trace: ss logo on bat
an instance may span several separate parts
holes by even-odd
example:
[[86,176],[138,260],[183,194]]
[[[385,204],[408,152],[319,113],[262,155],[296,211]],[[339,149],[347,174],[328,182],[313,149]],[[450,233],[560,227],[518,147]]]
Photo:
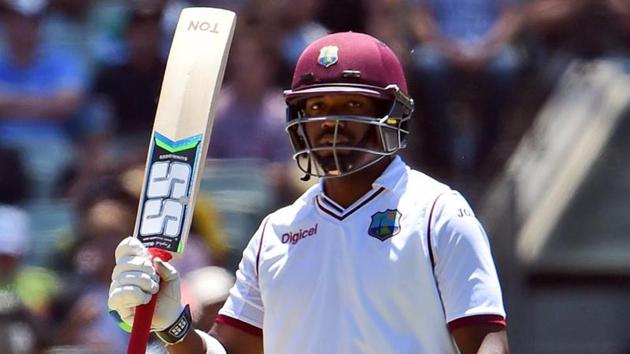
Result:
[[185,211],[185,207],[188,201],[188,194],[191,175],[191,166],[185,163],[174,161],[157,161],[152,164],[149,173],[146,192],[146,198],[143,211],[141,224],[139,230],[139,234],[143,236],[156,235],[162,235],[175,238],[180,236]]

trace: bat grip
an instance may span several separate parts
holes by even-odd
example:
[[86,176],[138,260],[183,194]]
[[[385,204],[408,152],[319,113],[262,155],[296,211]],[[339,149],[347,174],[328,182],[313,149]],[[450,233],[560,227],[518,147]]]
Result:
[[[142,305],[136,307],[133,326],[128,345],[127,354],[145,354],[150,334],[150,328],[158,296],[155,293],[152,297],[149,303]],[[170,252],[157,248],[149,248],[149,252],[152,258],[152,259],[159,258],[164,261],[169,261],[172,257]]]

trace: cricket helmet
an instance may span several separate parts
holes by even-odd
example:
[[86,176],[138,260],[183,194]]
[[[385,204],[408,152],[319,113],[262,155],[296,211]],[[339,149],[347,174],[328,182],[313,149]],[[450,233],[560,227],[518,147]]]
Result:
[[[311,43],[303,52],[297,62],[292,81],[291,89],[283,92],[287,106],[287,129],[294,151],[294,157],[299,167],[307,176],[328,177],[339,177],[358,171],[375,163],[386,156],[393,155],[400,149],[406,147],[406,138],[408,134],[408,122],[413,111],[414,103],[407,93],[407,85],[401,63],[391,49],[381,41],[367,34],[351,32],[342,32],[325,36]],[[355,94],[372,98],[386,107],[376,116],[359,116],[339,115],[319,117],[310,117],[305,114],[305,102],[308,98],[332,94]],[[336,137],[340,122],[348,122],[370,124],[379,141],[379,148],[337,144]],[[336,141],[327,146],[316,146],[309,140],[304,125],[324,120],[335,122],[334,136]],[[331,173],[318,164],[317,151],[331,150],[337,168]],[[340,163],[339,157],[344,150],[346,154],[362,152],[369,154],[373,157],[359,163]]]

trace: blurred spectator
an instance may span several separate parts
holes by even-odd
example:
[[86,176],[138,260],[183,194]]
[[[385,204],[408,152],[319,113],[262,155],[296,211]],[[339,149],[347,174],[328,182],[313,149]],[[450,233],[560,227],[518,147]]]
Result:
[[191,0],[192,6],[206,6],[227,9],[235,12],[239,14],[246,9],[248,4],[254,0]]
[[135,221],[138,199],[136,195],[128,190],[114,168],[95,176],[90,181],[82,181],[83,185],[77,186],[71,201],[77,213],[77,224],[71,225],[72,230],[59,241],[57,245],[58,249],[54,250],[58,255],[53,267],[65,273],[69,274],[77,270],[74,257],[77,251],[86,240],[98,237],[107,237],[111,235],[119,235],[123,236],[131,235]]
[[[182,275],[205,265],[225,266],[227,259],[230,245],[223,229],[221,218],[210,197],[201,191],[196,200],[191,228],[191,234],[187,243],[187,249],[193,252],[187,251],[187,256],[174,261],[178,268],[182,270]],[[189,257],[188,253],[192,253],[195,257]]]
[[10,354],[34,354],[44,346],[47,341],[46,324],[49,317],[49,306],[58,289],[58,278],[52,270],[31,266],[26,263],[31,244],[30,216],[21,208],[28,201],[30,185],[20,154],[14,149],[0,147],[0,217],[0,336],[5,339],[0,352]]
[[231,272],[219,267],[213,266],[198,269],[187,274],[183,279],[183,286],[186,290],[183,294],[188,294],[190,303],[193,304],[192,314],[195,327],[201,330],[209,331],[213,324],[219,310],[223,305],[228,296],[230,289],[234,283],[235,279]]
[[157,14],[159,17],[160,29],[161,37],[159,42],[160,54],[163,59],[167,58],[172,40],[180,13],[184,8],[189,7],[194,5],[189,1],[183,0],[130,0],[130,8],[132,13],[141,13],[146,15],[151,14]]
[[113,265],[110,260],[114,252],[116,245],[121,239],[116,235],[109,235],[109,237],[99,237],[83,240],[81,244],[76,250],[73,260],[78,279],[66,279],[62,295],[58,298],[55,309],[56,321],[52,326],[56,330],[55,343],[59,345],[86,346],[113,353],[119,353],[124,352],[128,341],[128,335],[119,329],[117,321],[108,314],[107,299],[110,277],[104,274],[112,271]]
[[23,154],[28,171],[33,176],[36,196],[49,196],[60,173],[73,159],[73,144],[68,133],[67,125],[78,111],[82,103],[84,91],[83,73],[78,70],[77,60],[69,54],[44,48],[40,36],[41,15],[46,4],[44,0],[23,1],[9,0],[3,3],[1,17],[4,38],[8,50],[0,52],[0,139],[3,144],[17,148]]
[[[406,0],[374,0],[368,2],[366,24],[367,28],[367,32],[378,38],[388,45],[396,54],[399,58],[404,69],[409,70],[410,50],[410,42],[416,42],[411,38],[408,19],[412,5]],[[411,78],[411,75],[406,76]]]
[[15,150],[0,147],[0,165],[3,169],[0,173],[0,253],[1,263],[0,284],[11,284],[19,300],[31,314],[41,319],[46,318],[48,314],[50,298],[54,295],[57,285],[57,279],[54,273],[48,270],[26,264],[27,256],[31,248],[31,237],[30,217],[22,207],[28,200],[30,184],[19,154]]
[[279,193],[287,193],[287,163],[291,158],[290,146],[287,142],[288,138],[285,132],[285,110],[281,89],[274,86],[272,81],[278,66],[277,58],[273,54],[273,47],[252,32],[242,32],[237,34],[232,50],[228,67],[229,80],[224,86],[220,94],[216,120],[213,129],[208,156],[214,158],[232,159],[239,158],[259,159],[268,164],[269,181],[278,193],[278,201],[287,199]]
[[375,1],[357,0],[320,0],[320,5],[317,14],[317,21],[331,32],[343,32],[348,31],[365,32],[367,27],[369,2],[372,3]]
[[103,34],[97,31],[104,30],[93,21],[91,10],[94,4],[94,0],[50,0],[50,5],[47,10],[42,21],[42,32],[43,40],[46,46],[61,50],[70,53],[80,60],[76,61],[82,66],[88,80],[98,64],[98,61],[103,59],[97,56],[103,51],[98,48],[102,43]]
[[433,154],[432,162],[443,169],[448,177],[467,177],[477,168],[497,137],[500,126],[500,115],[511,92],[521,59],[512,41],[520,26],[520,18],[515,0],[412,0],[416,7],[412,23],[412,28],[419,42],[413,53],[413,64],[419,75],[414,80],[423,94],[422,105],[426,105],[427,121],[427,150]]
[[[129,148],[136,149],[138,154],[144,155],[151,131],[156,110],[156,104],[159,97],[161,83],[165,68],[165,61],[161,58],[160,46],[162,35],[160,24],[160,12],[151,12],[135,11],[131,17],[126,34],[129,53],[127,61],[123,64],[106,66],[98,73],[93,90],[94,98],[104,111],[111,113],[112,130],[115,146],[122,151]],[[125,153],[131,152],[127,149]]]
[[88,80],[92,79],[99,66],[103,63],[120,63],[124,54],[124,27],[128,19],[129,5],[127,1],[121,0],[48,0],[50,4],[44,16],[42,26],[44,40],[47,46],[71,52],[80,59],[80,63],[85,66]]
[[31,184],[30,178],[25,169],[22,156],[18,150],[4,147],[0,145],[0,166],[2,166],[2,171],[0,174],[0,205],[4,204],[13,205],[21,205],[26,202],[30,194]]
[[290,148],[287,143],[288,138],[284,132],[285,114],[281,89],[273,86],[272,79],[277,69],[277,61],[261,39],[252,34],[240,33],[234,42],[228,66],[229,81],[224,86],[220,94],[216,120],[213,128],[209,156],[215,158],[258,158],[270,162],[281,162],[290,159]]
[[[122,51],[120,28],[124,18],[125,8],[110,1],[80,0],[50,0],[50,4],[42,20],[42,35],[44,44],[47,48],[68,53],[78,59],[76,64],[80,66],[86,88],[93,85],[94,76],[102,64],[120,62],[119,56]],[[109,116],[90,100],[86,100],[75,117],[69,125],[70,130],[80,147],[77,161],[74,172],[86,174],[85,170],[99,170],[104,161],[104,150],[103,145],[106,133],[110,125]]]
[[[307,45],[313,41],[329,32],[317,19],[317,15],[322,2],[316,0],[303,0],[299,2],[299,6],[295,3],[289,0],[279,0],[274,2],[271,6],[277,17],[280,31],[280,36],[278,39],[282,72],[292,72],[294,66],[300,54]],[[279,82],[282,87],[290,87],[290,75],[282,75]]]
[[77,205],[80,217],[74,244],[70,253],[64,257],[69,264],[69,270],[64,281],[63,292],[56,301],[54,322],[56,345],[86,346],[117,353],[124,352],[129,336],[118,328],[118,323],[108,314],[107,301],[111,272],[114,265],[112,256],[119,241],[133,232],[138,200],[124,190],[116,176],[103,176],[94,181]]
[[528,23],[538,40],[548,46],[570,51],[580,56],[589,57],[613,54],[620,50],[628,49],[628,41],[630,33],[630,2],[623,0],[532,0],[527,7]]
[[39,268],[30,267],[24,264],[24,257],[29,247],[29,221],[28,216],[25,212],[18,208],[6,205],[0,205],[0,258],[0,321],[0,334],[4,340],[0,352],[8,354],[34,354],[43,348],[47,339],[47,334],[44,326],[48,302],[52,296],[58,281],[52,272]]
[[2,284],[15,281],[16,276],[18,272],[21,259],[27,252],[29,247],[29,220],[28,216],[25,212],[18,208],[6,205],[0,205],[0,238],[3,242],[0,242],[0,254],[2,254],[3,270],[0,274],[0,279]]
[[630,2],[623,0],[532,0],[527,7],[526,16],[530,37],[530,43],[533,48],[538,69],[546,91],[550,89],[571,60],[577,56],[582,58],[623,57],[628,58],[630,54]]

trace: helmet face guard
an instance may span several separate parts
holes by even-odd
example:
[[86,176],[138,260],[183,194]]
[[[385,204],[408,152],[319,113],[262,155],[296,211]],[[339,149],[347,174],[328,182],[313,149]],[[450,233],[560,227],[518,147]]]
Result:
[[[414,105],[413,100],[409,97],[396,85],[392,85],[382,88],[366,85],[329,84],[312,86],[305,90],[285,91],[288,105],[287,112],[287,129],[294,152],[293,157],[302,171],[308,176],[328,178],[345,176],[368,167],[406,147],[409,123]],[[352,93],[377,98],[391,103],[386,113],[381,117],[340,115],[311,117],[305,116],[304,105],[306,98],[337,93],[335,94]],[[345,122],[350,122],[370,125],[365,137],[356,145],[341,144],[338,139],[339,127]],[[307,135],[306,124],[320,124],[324,121],[334,122],[333,136],[332,143],[322,146],[315,146],[311,137]],[[376,135],[377,146],[368,146],[365,140]]]
[[[385,43],[367,34],[354,32],[341,32],[327,35],[311,43],[302,53],[296,64],[290,90],[284,92],[287,105],[287,129],[294,151],[294,157],[300,169],[306,173],[305,179],[310,176],[325,177],[340,177],[362,170],[405,147],[409,120],[413,110],[413,100],[407,96],[407,85],[402,66],[396,55]],[[377,110],[374,116],[331,115],[322,117],[308,117],[304,105],[309,97],[351,94],[374,98]],[[365,133],[350,145],[344,134],[354,131],[355,124],[367,124],[369,129],[359,129]],[[321,131],[324,127],[330,131],[326,141],[314,142],[320,137],[309,137],[307,132]],[[347,125],[353,127],[343,132]],[[317,128],[308,125],[319,124]],[[326,127],[321,126],[326,121]]]

